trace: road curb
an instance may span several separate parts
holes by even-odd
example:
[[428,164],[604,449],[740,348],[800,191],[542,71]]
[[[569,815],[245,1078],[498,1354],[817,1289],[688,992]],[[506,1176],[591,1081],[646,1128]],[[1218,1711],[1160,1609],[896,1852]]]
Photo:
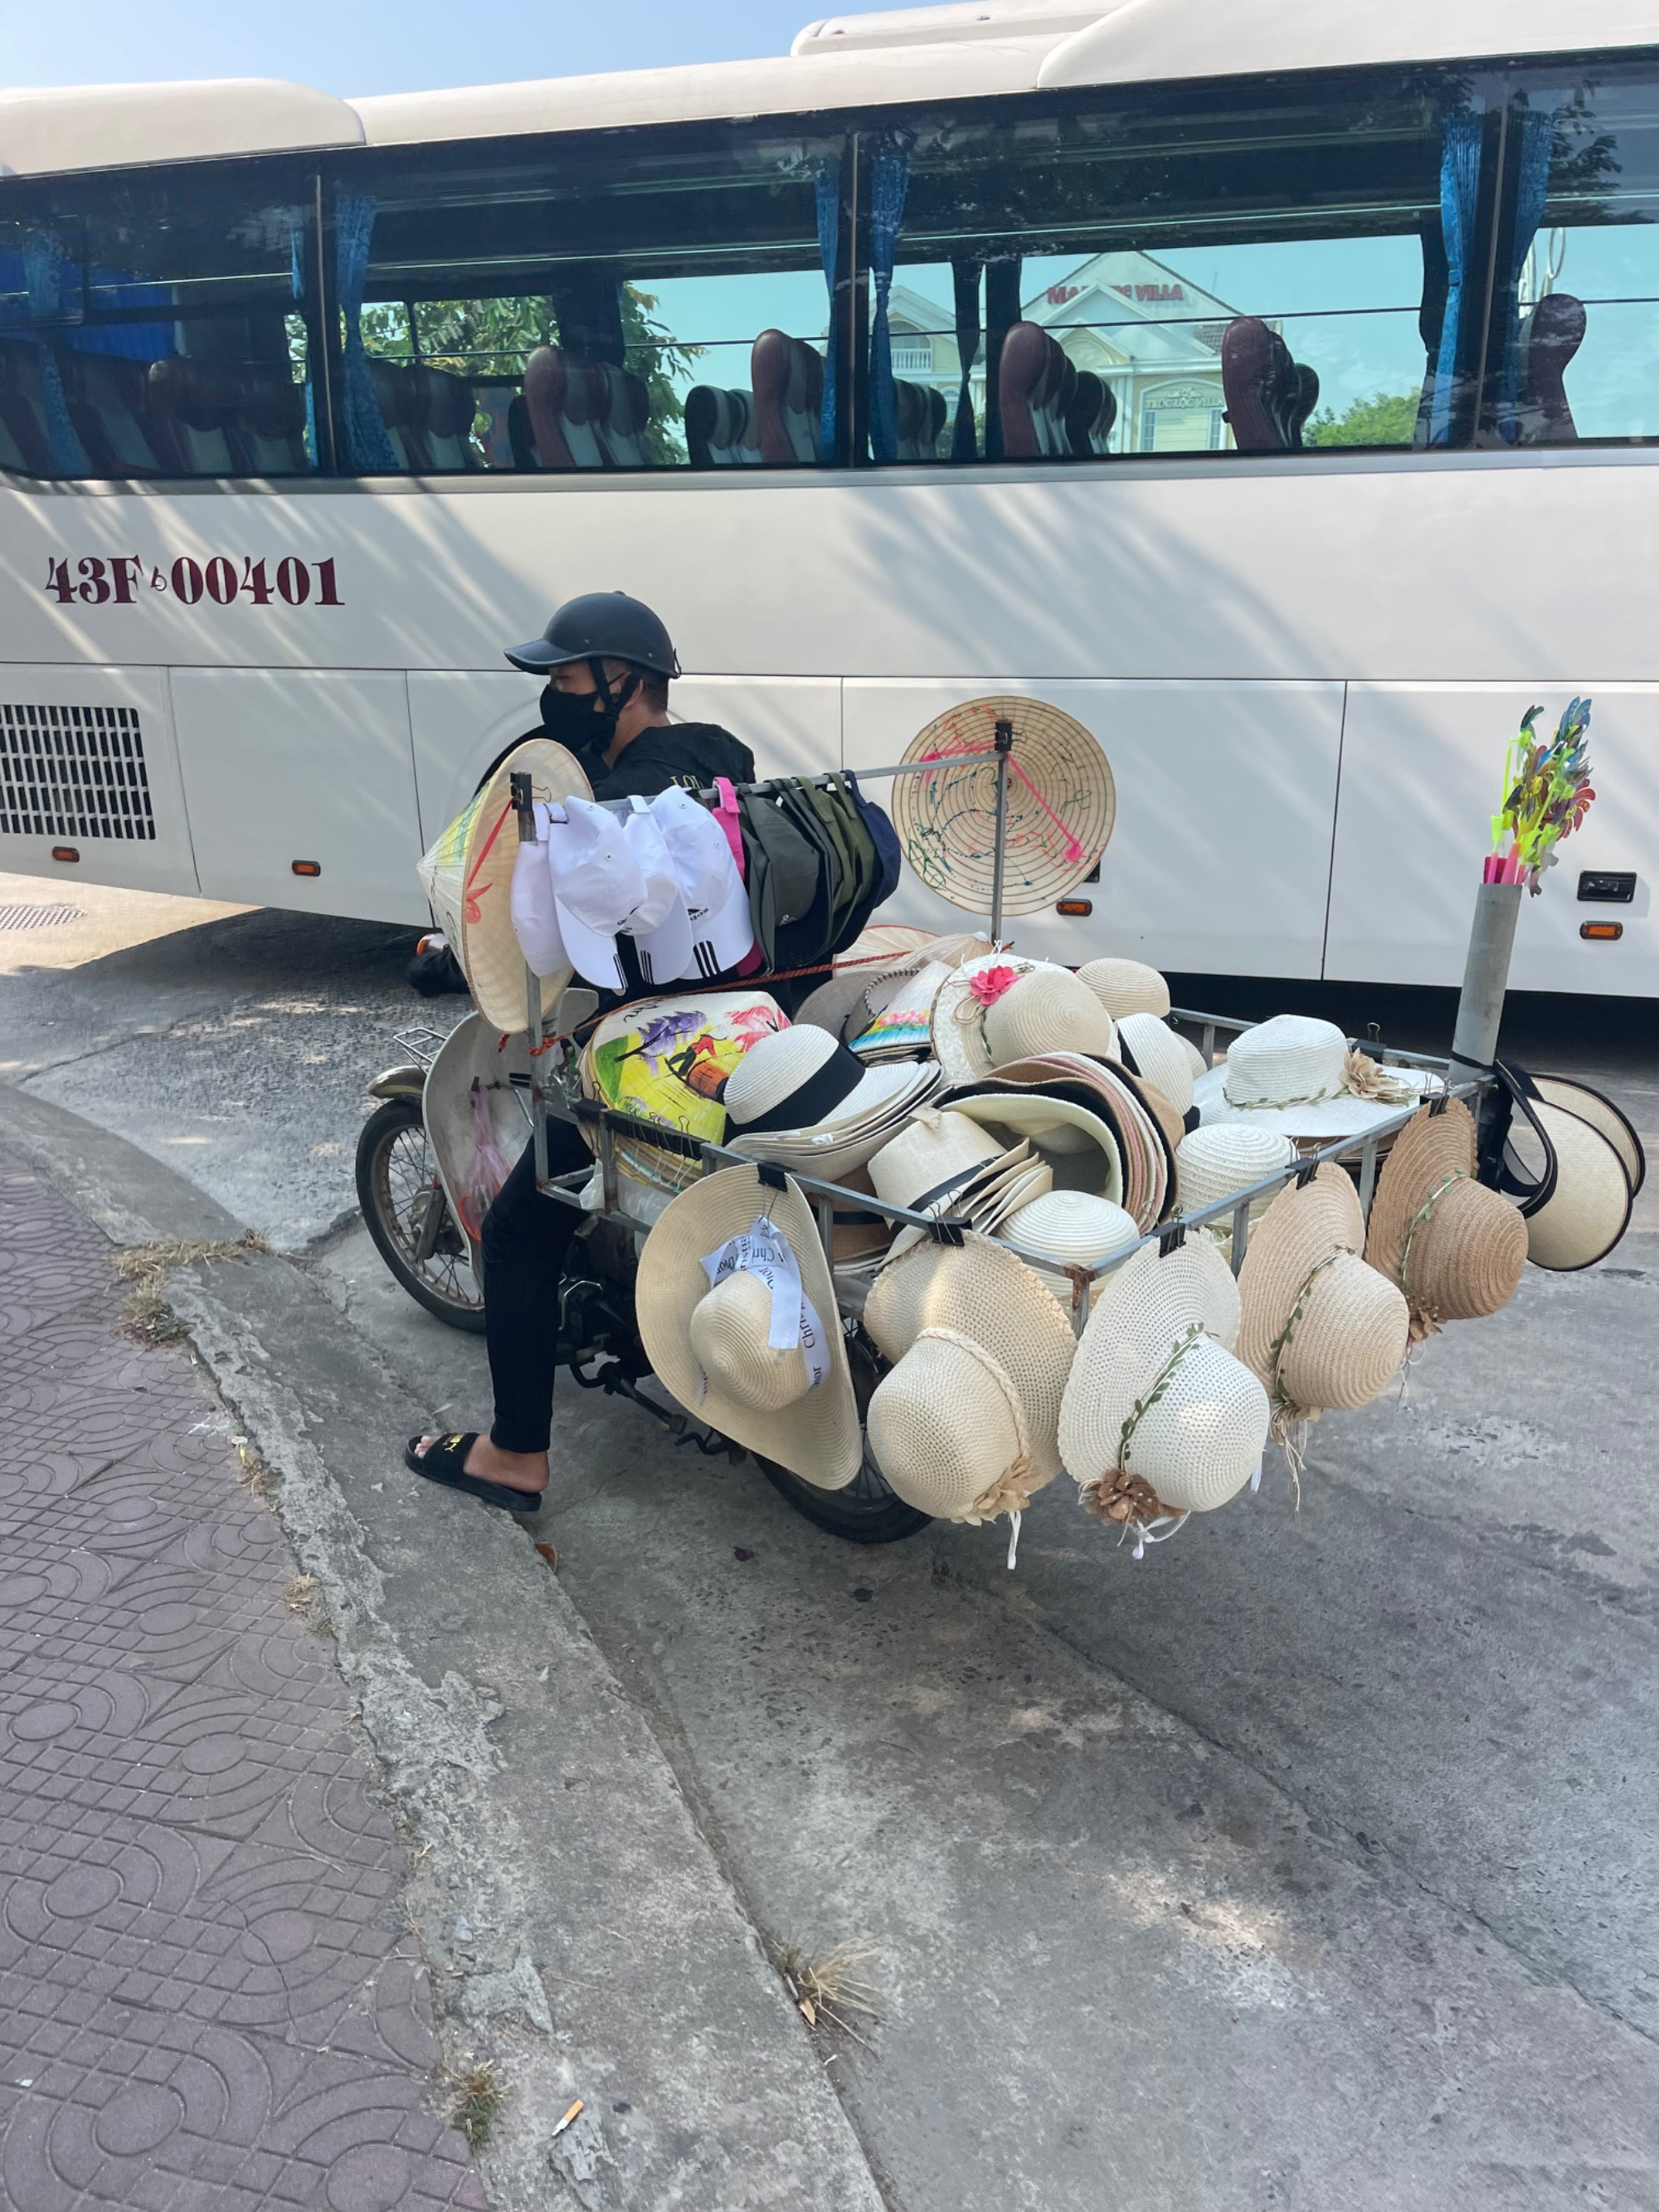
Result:
[[[424,1484],[401,1466],[401,1439],[422,1425],[422,1410],[369,1356],[319,1290],[284,1259],[264,1255],[178,1272],[169,1290],[201,1358],[276,1479],[274,1500],[304,1570],[319,1578],[343,1670],[394,1800],[419,1839],[409,1900],[453,2048],[494,2059],[512,2095],[481,2164],[494,2201],[517,2212],[570,2207],[717,2212],[879,2212],[883,2201],[848,2118],[656,1741],[520,1523]],[[5,1130],[115,1241],[234,1237],[240,1225],[163,1165],[63,1109],[6,1092]],[[558,2122],[578,2097],[582,2116],[556,2139]]]

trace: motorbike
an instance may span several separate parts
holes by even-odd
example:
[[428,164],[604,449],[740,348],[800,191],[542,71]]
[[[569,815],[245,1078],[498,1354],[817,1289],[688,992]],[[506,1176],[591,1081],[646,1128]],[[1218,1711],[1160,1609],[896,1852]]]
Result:
[[[508,1166],[532,1139],[531,1075],[527,1036],[501,1037],[472,1012],[447,1034],[420,1026],[397,1034],[405,1058],[383,1071],[368,1087],[379,1103],[363,1122],[356,1150],[356,1186],[365,1224],[385,1264],[403,1289],[436,1319],[454,1328],[481,1334],[485,1326],[480,1233],[487,1200],[468,1187],[469,1169],[483,1131]],[[787,1503],[822,1529],[859,1545],[898,1541],[927,1526],[930,1516],[905,1504],[889,1487],[866,1447],[860,1472],[844,1490],[826,1492],[705,1427],[642,1388],[652,1376],[635,1314],[635,1285],[647,1227],[610,1216],[586,1214],[572,1239],[558,1293],[557,1361],[577,1387],[627,1399],[661,1425],[678,1446],[738,1462],[748,1455]],[[847,1348],[860,1419],[887,1364],[855,1317],[848,1323]],[[572,1025],[582,1012],[565,1007],[558,1026]]]

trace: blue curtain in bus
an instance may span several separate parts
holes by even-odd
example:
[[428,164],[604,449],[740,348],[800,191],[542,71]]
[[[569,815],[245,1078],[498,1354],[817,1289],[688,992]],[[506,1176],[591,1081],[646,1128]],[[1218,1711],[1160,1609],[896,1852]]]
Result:
[[[88,462],[70,420],[57,359],[44,335],[36,334],[46,433],[55,466],[61,474],[74,476],[88,474]],[[56,238],[43,230],[26,234],[22,246],[23,273],[30,316],[35,323],[55,322],[62,314],[64,253]]]
[[1477,212],[1484,117],[1465,111],[1449,117],[1444,127],[1440,185],[1442,231],[1447,260],[1448,289],[1435,374],[1428,442],[1431,446],[1447,444],[1450,433],[1454,385],[1464,295]]
[[1519,137],[1513,240],[1505,290],[1506,328],[1498,411],[1498,434],[1512,445],[1520,433],[1516,414],[1521,347],[1518,285],[1547,206],[1554,131],[1553,112],[1526,110],[1514,117]]
[[377,404],[361,329],[361,319],[376,209],[373,198],[365,193],[341,191],[336,203],[337,295],[343,323],[343,370],[344,428],[349,459],[355,469],[364,471],[398,471],[401,466]]
[[819,442],[820,461],[830,465],[836,459],[837,435],[837,393],[840,359],[840,318],[836,298],[841,198],[841,161],[823,160],[816,165],[817,224],[821,261],[829,295],[829,313]]
[[870,433],[872,454],[878,462],[896,459],[896,406],[889,323],[889,304],[899,228],[908,185],[910,138],[896,132],[878,140],[872,174],[870,259],[875,300],[870,344]]

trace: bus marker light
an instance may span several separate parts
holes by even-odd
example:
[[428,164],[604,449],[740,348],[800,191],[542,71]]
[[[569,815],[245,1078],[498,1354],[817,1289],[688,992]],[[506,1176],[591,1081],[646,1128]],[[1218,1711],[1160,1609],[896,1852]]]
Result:
[[64,845],[52,847],[51,855],[54,861],[67,863],[78,863],[81,856],[77,848]]
[[1079,917],[1087,917],[1092,914],[1092,901],[1081,899],[1073,899],[1058,902],[1056,911],[1064,915]]
[[312,860],[296,860],[291,863],[291,871],[296,877],[318,878],[321,873],[320,864]]
[[1623,924],[1620,922],[1587,922],[1581,925],[1579,934],[1583,939],[1596,941],[1617,941],[1623,935]]

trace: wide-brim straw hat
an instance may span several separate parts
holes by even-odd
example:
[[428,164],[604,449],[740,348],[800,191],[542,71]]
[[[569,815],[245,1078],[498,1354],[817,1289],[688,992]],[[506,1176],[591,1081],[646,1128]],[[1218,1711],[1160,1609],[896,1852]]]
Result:
[[1238,1279],[1243,1310],[1238,1354],[1265,1384],[1273,1409],[1274,1433],[1284,1440],[1292,1425],[1328,1409],[1355,1409],[1376,1399],[1397,1371],[1409,1342],[1409,1312],[1404,1294],[1361,1257],[1365,1230],[1358,1196],[1346,1172],[1326,1162],[1306,1185],[1294,1182],[1279,1194],[1253,1234]]
[[1475,1181],[1477,1138],[1474,1121],[1462,1101],[1452,1100],[1423,1110],[1400,1133],[1379,1176],[1368,1226],[1365,1258],[1407,1295],[1414,1341],[1449,1321],[1484,1317],[1501,1310],[1512,1298],[1527,1261],[1528,1226],[1515,1204]]
[[[1200,1127],[1186,1134],[1176,1149],[1177,1209],[1183,1215],[1204,1211],[1297,1161],[1295,1142],[1285,1135],[1231,1121]],[[1258,1218],[1277,1193],[1269,1193],[1252,1204],[1252,1219]],[[1212,1225],[1230,1234],[1231,1218],[1224,1217]]]
[[[458,818],[448,826],[417,864],[417,874],[444,936],[461,966],[476,1006],[489,1024],[504,1036],[530,1028],[526,960],[512,927],[510,896],[520,840],[511,789],[512,775],[528,772],[534,799],[552,803],[575,797],[591,800],[591,786],[574,756],[551,740],[533,736],[512,750]],[[568,965],[541,977],[541,1012],[550,1013],[570,982],[574,970]]]
[[1167,982],[1158,970],[1130,958],[1105,957],[1085,963],[1075,972],[1116,1021],[1133,1013],[1148,1013],[1161,1019],[1170,1012],[1171,1000]]
[[[684,1408],[721,1434],[823,1489],[842,1489],[858,1475],[863,1455],[860,1425],[832,1277],[806,1200],[792,1182],[781,1192],[763,1188],[756,1169],[732,1167],[707,1176],[674,1199],[651,1231],[640,1257],[635,1304],[642,1342],[658,1379]],[[768,1406],[752,1401],[774,1395],[779,1355],[769,1350],[764,1326],[744,1291],[725,1300],[718,1336],[725,1357],[719,1372],[705,1368],[693,1335],[693,1317],[712,1291],[702,1261],[764,1215],[787,1243],[799,1268],[802,1290],[824,1329],[830,1370],[818,1385],[785,1402]]]
[[1117,1056],[1162,1096],[1182,1121],[1192,1104],[1195,1078],[1185,1044],[1165,1023],[1146,1012],[1123,1016],[1117,1024],[1120,1049]]
[[[925,1209],[936,1216],[964,1218],[981,1235],[994,1235],[1006,1218],[1053,1189],[1053,1170],[1023,1140],[987,1164],[966,1183]],[[898,1229],[890,1255],[895,1259],[928,1235],[923,1229],[908,1224]]]
[[1534,1263],[1550,1272],[1574,1272],[1597,1263],[1619,1243],[1628,1224],[1634,1200],[1631,1180],[1616,1146],[1589,1121],[1541,1097],[1531,1103],[1555,1152],[1557,1170],[1554,1190],[1543,1206],[1527,1216],[1528,1255]]
[[[1062,1187],[1088,1188],[1122,1204],[1146,1231],[1164,1218],[1172,1204],[1175,1188],[1174,1151],[1183,1132],[1172,1108],[1151,1087],[1115,1061],[1079,1054],[1048,1054],[998,1068],[989,1080],[948,1094],[951,1104],[1018,1088],[1080,1106],[1103,1120],[1115,1136],[1122,1186],[1115,1189],[1089,1173],[1087,1154],[1059,1127],[1038,1137],[1045,1150],[1058,1153],[1056,1181]],[[1066,1152],[1082,1152],[1082,1158],[1067,1161]]]
[[905,1503],[935,1517],[976,1525],[1006,1511],[1023,1512],[1040,1480],[1033,1468],[1024,1406],[1012,1377],[981,1343],[958,1330],[927,1328],[873,1390],[866,1413],[869,1449],[888,1485]]
[[1439,1077],[1393,1065],[1384,1068],[1364,1053],[1352,1049],[1336,1025],[1314,1018],[1279,1015],[1238,1035],[1222,1064],[1197,1077],[1193,1098],[1203,1126],[1238,1120],[1272,1132],[1323,1142],[1346,1136],[1358,1136],[1415,1105],[1429,1091],[1445,1087]]
[[1023,1409],[1034,1489],[1054,1478],[1061,1467],[1058,1436],[1060,1406],[1076,1344],[1066,1310],[1024,1263],[1003,1246],[971,1232],[959,1247],[927,1241],[890,1263],[879,1273],[865,1304],[864,1327],[883,1356],[896,1364],[927,1328],[951,1328],[980,1344],[1013,1382]]
[[982,1031],[992,1067],[1037,1053],[1058,1050],[1115,1058],[1117,1052],[1116,1025],[1095,997],[1068,969],[1043,968],[1021,976],[985,1008]]
[[[1052,1166],[1058,1188],[1083,1189],[1121,1205],[1126,1202],[1124,1152],[1117,1127],[1097,1096],[1078,1085],[1039,1085],[985,1084],[948,1095],[948,1109],[981,1126],[1004,1146],[1023,1139],[1031,1141]],[[1074,1133],[1083,1142],[1075,1147],[1069,1140]]]
[[[939,963],[951,968],[981,948],[981,941],[966,933],[940,936],[920,927],[879,924],[869,926],[851,947],[834,957],[831,976],[802,1000],[795,1017],[796,1023],[823,1028],[848,1043],[868,1024],[871,996],[899,980]],[[925,1034],[920,1049],[927,1048]]]
[[1232,1353],[1241,1325],[1241,1297],[1226,1263],[1208,1240],[1194,1240],[1165,1255],[1150,1245],[1125,1262],[1103,1288],[1091,1310],[1064,1395],[1060,1435],[1061,1454],[1092,1512],[1107,1522],[1146,1522],[1164,1515],[1214,1510],[1237,1493],[1252,1477],[1267,1440],[1271,1411],[1262,1382]]
[[[796,1024],[757,1041],[726,1080],[724,1101],[731,1123],[730,1146],[752,1158],[772,1159],[826,1180],[864,1164],[939,1087],[940,1073],[931,1063],[907,1061],[866,1068],[841,1044],[821,1030]],[[817,1099],[814,1118],[796,1121],[797,1112],[811,1113]],[[773,1125],[757,1129],[757,1121]]]
[[1000,1161],[1009,1147],[969,1117],[932,1104],[920,1108],[904,1126],[867,1163],[876,1194],[893,1205],[921,1212],[935,1204],[945,1213],[951,1210],[945,1201],[957,1190],[981,1176],[988,1164]]
[[[988,1075],[996,1062],[985,1035],[985,1018],[999,988],[1010,988],[1012,981],[1038,973],[1071,975],[1055,963],[1023,959],[1005,951],[980,955],[962,963],[940,984],[931,1009],[931,1050],[945,1072],[946,1084],[970,1083]],[[981,998],[973,987],[981,978],[981,990],[994,994],[990,1000]]]

